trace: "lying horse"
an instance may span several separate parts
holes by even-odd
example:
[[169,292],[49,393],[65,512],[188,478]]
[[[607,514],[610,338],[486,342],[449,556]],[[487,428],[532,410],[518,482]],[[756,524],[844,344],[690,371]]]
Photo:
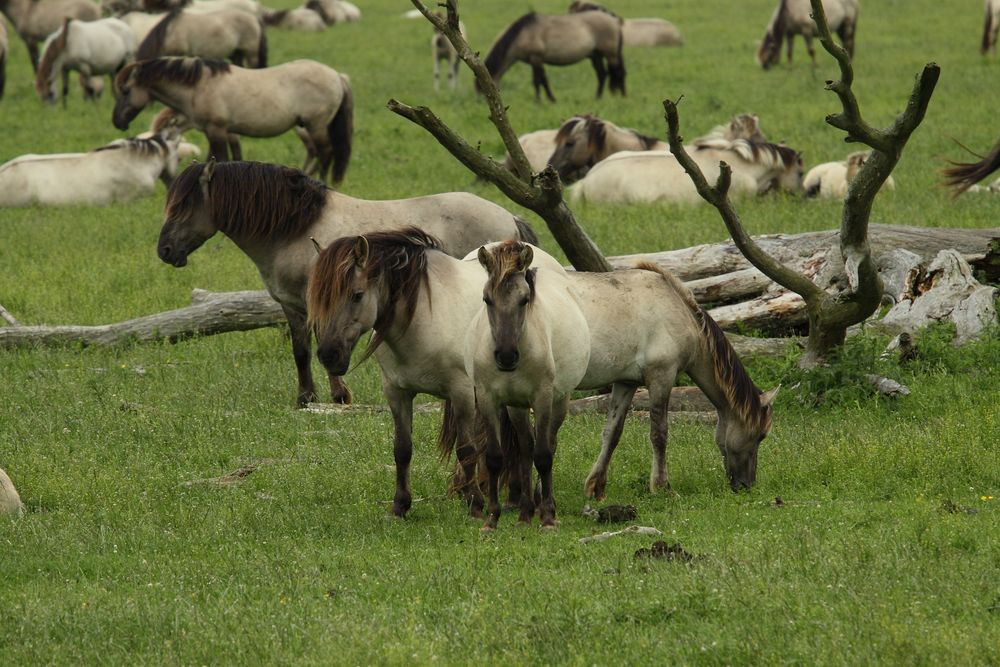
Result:
[[[220,230],[254,261],[271,296],[280,303],[291,328],[292,350],[298,372],[297,404],[301,406],[317,399],[310,366],[311,337],[306,324],[306,285],[316,254],[311,238],[325,245],[340,237],[414,225],[441,239],[443,251],[459,257],[487,241],[499,239],[536,239],[528,225],[497,205],[468,193],[447,193],[402,200],[366,201],[332,191],[298,170],[282,166],[250,162],[194,164],[181,173],[167,193],[164,223],[157,248],[160,260],[178,267],[185,266],[189,255]],[[334,402],[350,402],[350,392],[339,377],[330,375],[331,392]]]
[[88,21],[100,19],[100,8],[88,0],[48,0],[41,2],[34,0],[0,0],[0,11],[8,17],[27,47],[33,70],[37,70],[39,59],[38,43],[42,42],[52,33],[59,30],[66,18]]
[[169,185],[177,170],[179,134],[170,133],[145,139],[121,139],[86,153],[20,156],[0,167],[0,207],[26,206],[31,205],[107,204],[150,194],[154,191],[157,178]]
[[[810,0],[780,0],[768,26],[757,53],[757,61],[765,70],[779,63],[782,42],[787,41],[787,61],[792,62],[793,40],[794,35],[802,35],[805,41],[807,50],[814,66],[816,63],[815,52],[812,41],[817,32],[817,27],[811,16]],[[854,42],[859,10],[858,0],[823,0],[822,4],[830,30],[838,34],[846,51],[853,58]]]
[[[210,154],[219,160],[242,157],[237,135],[260,137],[276,136],[295,127],[306,148],[308,160],[316,161],[311,171],[322,179],[331,171],[334,183],[342,180],[350,159],[353,130],[353,95],[348,78],[335,70],[312,60],[298,60],[261,70],[248,70],[217,61],[186,58],[143,61],[127,66],[116,77],[117,99],[112,118],[115,127],[122,130],[152,101],[158,101],[184,115],[192,125],[205,133],[210,145]],[[262,96],[271,101],[266,105],[259,105]]]
[[[945,185],[951,189],[956,197],[966,191],[973,190],[973,186],[1000,168],[1000,140],[998,140],[988,154],[978,162],[970,163],[962,163],[949,161],[953,166],[945,169],[941,172],[945,177]],[[988,189],[993,190],[993,183]]]
[[543,64],[569,65],[590,57],[598,79],[597,98],[602,95],[606,78],[610,78],[609,87],[612,93],[619,92],[624,96],[626,72],[622,55],[622,34],[621,19],[602,11],[588,11],[569,15],[543,15],[532,12],[521,17],[508,27],[493,45],[485,60],[485,65],[495,82],[515,63],[522,60],[531,65],[536,99],[543,88],[549,100],[555,101],[544,70]]
[[[861,151],[849,154],[844,161],[823,163],[811,168],[803,180],[803,185],[805,197],[835,198],[842,199],[846,197],[849,185],[870,156],[870,151]],[[886,190],[895,190],[895,181],[890,174],[883,185]]]
[[[638,18],[636,19],[623,19],[623,40],[625,46],[642,47],[679,46],[683,45],[683,39],[679,31],[673,23],[660,18]],[[575,0],[569,6],[568,13],[578,13],[586,11],[603,11],[613,16],[617,16],[604,6],[585,0]]]
[[87,79],[101,75],[109,75],[113,78],[121,68],[133,60],[136,48],[136,38],[131,28],[124,22],[115,18],[109,18],[86,22],[66,18],[60,30],[48,37],[43,48],[41,60],[36,74],[35,89],[42,101],[51,104],[57,100],[57,80],[61,77],[63,101],[65,105],[68,89],[69,71],[79,71],[86,98],[91,99],[97,97]]
[[191,56],[209,59],[228,59],[240,67],[246,62],[249,68],[267,68],[268,44],[264,27],[259,19],[243,10],[235,9],[224,9],[208,12],[177,9],[169,12],[156,24],[139,45],[136,56],[140,61],[167,56]]
[[[593,167],[584,178],[569,188],[569,199],[574,202],[584,200],[607,204],[664,201],[698,202],[700,198],[692,182],[671,152],[662,151],[623,151],[610,156]],[[803,164],[801,155],[787,146],[741,139],[731,141],[720,138],[708,141],[702,140],[690,154],[709,182],[714,182],[719,173],[719,162],[724,161],[732,168],[731,195],[739,193],[760,194],[776,189],[799,193],[802,188]]]
[[304,32],[323,32],[327,26],[322,17],[315,10],[304,7],[271,11],[266,11],[262,17],[263,25],[278,27],[290,30]]
[[[412,450],[412,419],[414,395],[424,392],[447,400],[439,443],[443,458],[455,449],[464,480],[475,479],[477,452],[473,445],[475,401],[472,382],[467,373],[464,360],[464,336],[482,303],[482,284],[486,276],[478,261],[460,261],[444,253],[440,242],[419,229],[412,228],[339,238],[321,251],[310,277],[307,302],[309,325],[317,338],[317,355],[330,374],[345,373],[360,337],[373,330],[365,355],[374,354],[381,369],[383,389],[395,422],[396,489],[391,512],[403,518],[411,507],[412,497],[409,485],[409,467]],[[477,483],[462,486],[472,515],[480,518],[484,499]],[[538,252],[547,265],[561,271],[561,266],[552,257]]]

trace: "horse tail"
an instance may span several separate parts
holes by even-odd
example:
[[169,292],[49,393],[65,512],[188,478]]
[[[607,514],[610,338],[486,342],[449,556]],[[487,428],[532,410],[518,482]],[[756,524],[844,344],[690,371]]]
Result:
[[517,216],[514,216],[514,221],[518,234],[518,240],[527,243],[537,246],[539,245],[539,240],[536,234],[527,221]]
[[616,62],[613,64],[609,62],[608,66],[609,80],[609,87],[611,91],[617,90],[624,97],[626,94],[625,83],[626,71],[624,63],[623,52],[624,39],[623,20],[618,18],[618,38],[616,48]]
[[511,48],[516,39],[525,28],[537,21],[538,16],[534,11],[522,16],[509,26],[505,32],[499,37],[492,47],[484,62],[485,66],[493,79],[497,81],[505,69],[504,63]]
[[145,60],[159,57],[164,49],[166,40],[167,33],[174,20],[181,15],[182,9],[173,9],[166,14],[162,20],[158,22],[148,34],[139,46],[136,52],[136,60]]
[[260,36],[258,43],[257,58],[257,63],[256,67],[260,69],[267,67],[268,55],[268,43],[266,30],[264,22],[259,20]]
[[263,13],[262,18],[263,24],[267,26],[279,26],[288,14],[290,10],[286,9],[282,10],[267,10]]
[[352,149],[354,103],[353,92],[348,78],[340,73],[343,89],[343,97],[340,105],[328,126],[328,136],[331,143],[332,161],[333,168],[332,179],[334,183],[339,183],[343,178],[350,160]]
[[953,190],[953,196],[957,196],[969,189],[972,185],[985,178],[1000,167],[1000,139],[989,152],[980,162],[970,163],[962,163],[950,162],[954,166],[943,169],[940,173],[945,177],[944,184]]
[[450,399],[445,401],[443,411],[443,417],[438,439],[438,449],[441,460],[446,461],[454,450],[458,437],[458,425],[453,405]]
[[993,13],[992,0],[988,0],[985,4],[985,12],[984,27],[981,48],[981,54],[985,55],[988,51],[990,47],[993,17]]
[[[500,410],[500,446],[503,457],[503,464],[498,482],[499,487],[508,486],[512,474],[517,474],[520,461],[520,450],[516,432],[507,407]],[[530,489],[522,489],[522,493],[531,493]]]

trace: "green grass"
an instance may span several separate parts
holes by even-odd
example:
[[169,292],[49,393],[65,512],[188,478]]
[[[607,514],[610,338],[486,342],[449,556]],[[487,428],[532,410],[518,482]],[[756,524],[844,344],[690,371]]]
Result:
[[[783,382],[772,434],[762,446],[757,485],[751,493],[729,492],[708,425],[680,422],[671,425],[669,459],[676,498],[648,494],[648,421],[630,418],[611,472],[608,501],[636,505],[643,525],[655,526],[698,558],[690,564],[635,561],[633,553],[653,540],[631,536],[583,546],[577,540],[598,528],[582,516],[582,482],[598,449],[600,417],[572,417],[563,428],[554,476],[561,526],[554,534],[516,527],[506,515],[497,534],[484,539],[457,501],[445,497],[448,471],[433,452],[438,416],[417,415],[413,469],[414,508],[406,522],[387,518],[392,489],[391,420],[387,414],[328,416],[293,411],[294,374],[286,337],[272,329],[165,344],[102,349],[0,351],[0,465],[11,474],[31,512],[18,520],[0,520],[0,654],[5,664],[525,664],[997,664],[1000,644],[998,402],[1000,343],[995,336],[956,351],[940,331],[917,340],[922,356],[907,368],[877,358],[879,340],[859,339],[841,361],[839,380],[818,402],[795,385],[794,358],[747,361],[761,387]],[[774,0],[727,2],[724,9],[693,1],[622,1],[613,6],[627,16],[663,15],[678,24],[688,42],[682,49],[627,52],[629,97],[594,100],[590,65],[549,70],[558,104],[535,104],[526,67],[508,72],[502,89],[518,132],[553,126],[576,112],[592,111],[644,132],[664,136],[661,99],[679,97],[683,133],[691,138],[739,112],[755,112],[768,136],[802,150],[808,165],[841,158],[852,149],[822,119],[838,105],[822,83],[837,73],[828,56],[813,70],[799,42],[796,62],[765,73],[752,60]],[[0,302],[25,324],[100,324],[186,305],[193,289],[259,289],[255,267],[224,237],[211,240],[179,271],[156,258],[163,188],[154,197],[106,208],[0,210]],[[923,63],[936,60],[943,71],[925,122],[913,137],[895,173],[899,188],[876,201],[873,221],[943,227],[995,227],[995,199],[967,196],[953,202],[937,185],[942,156],[961,157],[952,137],[982,152],[997,138],[996,114],[990,93],[1000,62],[977,55],[981,10],[925,0],[866,2],[859,23],[856,90],[866,119],[883,126],[900,110]],[[369,0],[362,22],[314,36],[270,31],[272,61],[312,57],[350,74],[357,95],[356,152],[342,190],[369,199],[466,189],[518,210],[490,186],[479,183],[426,134],[384,109],[388,98],[429,106],[487,153],[503,154],[465,70],[457,93],[432,91],[428,26],[399,18],[409,3]],[[24,45],[13,40],[6,97],[0,103],[0,163],[22,153],[85,150],[120,136],[110,125],[112,99],[84,105],[74,87],[67,107],[44,108],[33,95]],[[708,206],[579,208],[587,231],[608,255],[654,251],[725,239],[723,224]],[[809,231],[837,226],[837,203],[769,197],[737,204],[752,233]],[[469,36],[482,51],[505,25],[529,9],[561,13],[567,2],[463,2]],[[303,149],[291,135],[244,143],[247,158],[299,164]],[[908,384],[914,393],[899,401],[873,400],[856,383],[872,366]],[[360,403],[382,403],[376,367],[369,361],[348,378]],[[184,484],[261,461],[269,461],[232,488]],[[529,214],[547,249],[556,250],[542,222]],[[145,112],[131,130],[144,131],[153,112]]]

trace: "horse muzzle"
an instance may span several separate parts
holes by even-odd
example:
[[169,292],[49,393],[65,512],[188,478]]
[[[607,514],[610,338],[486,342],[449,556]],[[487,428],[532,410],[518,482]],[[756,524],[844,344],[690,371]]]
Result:
[[497,369],[503,372],[512,372],[517,369],[519,362],[519,353],[517,349],[511,350],[494,350],[494,358]]
[[328,373],[341,376],[348,372],[351,358],[351,350],[342,348],[339,346],[321,345],[317,347],[317,357]]
[[178,268],[186,266],[187,262],[187,253],[174,253],[172,248],[169,246],[162,246],[158,248],[158,257],[165,263],[170,264]]

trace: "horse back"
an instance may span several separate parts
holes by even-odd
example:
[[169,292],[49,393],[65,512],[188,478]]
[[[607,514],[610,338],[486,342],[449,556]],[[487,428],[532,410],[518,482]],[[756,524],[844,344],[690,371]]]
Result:
[[540,17],[537,31],[526,30],[523,34],[525,40],[533,40],[535,48],[544,53],[546,62],[554,65],[571,64],[590,56],[595,50],[605,54],[617,53],[621,45],[622,33],[621,20],[604,12],[598,11],[589,11],[581,13]]

